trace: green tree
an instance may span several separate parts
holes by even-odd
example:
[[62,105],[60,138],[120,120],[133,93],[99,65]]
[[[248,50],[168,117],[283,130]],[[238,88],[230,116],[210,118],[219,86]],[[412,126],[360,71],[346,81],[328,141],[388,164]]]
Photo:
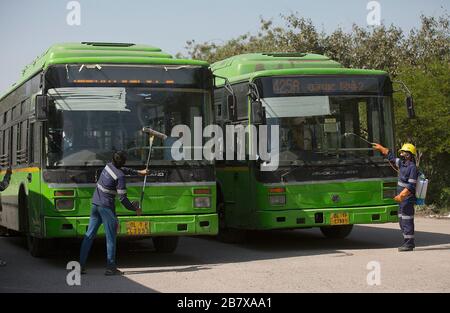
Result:
[[444,63],[439,60],[429,60],[426,67],[422,69],[405,65],[400,68],[398,78],[406,84],[414,95],[416,115],[415,119],[408,119],[405,113],[404,96],[396,93],[395,101],[397,141],[398,146],[407,141],[414,143],[423,154],[420,161],[420,169],[431,179],[427,199],[440,206],[450,206],[450,200],[450,94],[450,72],[449,63]]

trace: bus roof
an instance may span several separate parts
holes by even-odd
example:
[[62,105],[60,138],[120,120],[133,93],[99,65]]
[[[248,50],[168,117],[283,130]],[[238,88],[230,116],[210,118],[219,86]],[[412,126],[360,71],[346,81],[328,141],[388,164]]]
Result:
[[112,63],[119,64],[152,64],[181,65],[208,66],[208,62],[194,60],[180,59],[174,59],[172,55],[164,52],[159,48],[152,46],[128,43],[81,42],[83,43],[63,43],[52,45],[45,53],[38,57],[22,71],[20,80],[12,85],[10,89],[0,96],[1,99],[37,73],[42,70],[56,64],[95,64],[99,63],[106,64]]
[[[324,75],[343,74],[366,75],[387,75],[385,71],[358,69],[351,69],[345,68],[339,63],[325,56],[317,54],[297,53],[253,53],[251,54],[242,54],[214,63],[211,67],[215,75],[227,78],[231,83],[242,81],[250,81],[257,77],[270,76],[303,74],[307,75],[320,74]],[[223,79],[218,78],[216,82],[219,86],[224,83]]]

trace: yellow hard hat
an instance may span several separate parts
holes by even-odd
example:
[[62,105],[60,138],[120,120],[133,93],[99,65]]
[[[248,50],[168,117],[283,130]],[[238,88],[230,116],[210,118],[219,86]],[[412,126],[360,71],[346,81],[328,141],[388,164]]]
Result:
[[409,143],[405,143],[399,151],[399,152],[404,151],[412,153],[415,157],[416,155],[416,147],[413,145]]

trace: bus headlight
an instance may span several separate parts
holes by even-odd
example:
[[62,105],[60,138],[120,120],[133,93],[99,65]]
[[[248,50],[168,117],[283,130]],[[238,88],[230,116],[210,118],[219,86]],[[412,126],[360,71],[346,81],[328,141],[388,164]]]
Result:
[[73,210],[74,206],[74,200],[72,199],[56,199],[55,204],[56,210],[64,211],[67,210]]
[[211,206],[211,202],[210,197],[194,197],[194,207],[197,208],[210,208]]
[[270,195],[269,197],[269,201],[271,205],[285,205],[286,203],[286,196],[284,195]]
[[396,190],[397,189],[383,189],[383,198],[386,199],[391,199],[395,197],[397,193]]

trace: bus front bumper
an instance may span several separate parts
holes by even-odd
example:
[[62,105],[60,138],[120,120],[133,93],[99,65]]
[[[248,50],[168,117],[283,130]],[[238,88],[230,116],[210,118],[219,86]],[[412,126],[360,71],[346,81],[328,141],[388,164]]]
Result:
[[[216,235],[218,232],[218,218],[217,214],[200,214],[198,215],[151,216],[119,216],[118,236],[125,237],[141,237],[164,236],[181,236],[204,235]],[[85,235],[89,222],[89,217],[45,217],[45,238],[60,238],[81,237]],[[104,227],[101,225],[98,232],[98,236],[105,236]]]
[[348,217],[348,224],[368,224],[383,223],[398,222],[398,205],[383,205],[385,206],[365,207],[333,208],[321,209],[300,209],[288,210],[266,211],[256,211],[256,216],[254,229],[282,229],[303,228],[327,226],[332,226],[331,217],[332,213],[346,213]]

